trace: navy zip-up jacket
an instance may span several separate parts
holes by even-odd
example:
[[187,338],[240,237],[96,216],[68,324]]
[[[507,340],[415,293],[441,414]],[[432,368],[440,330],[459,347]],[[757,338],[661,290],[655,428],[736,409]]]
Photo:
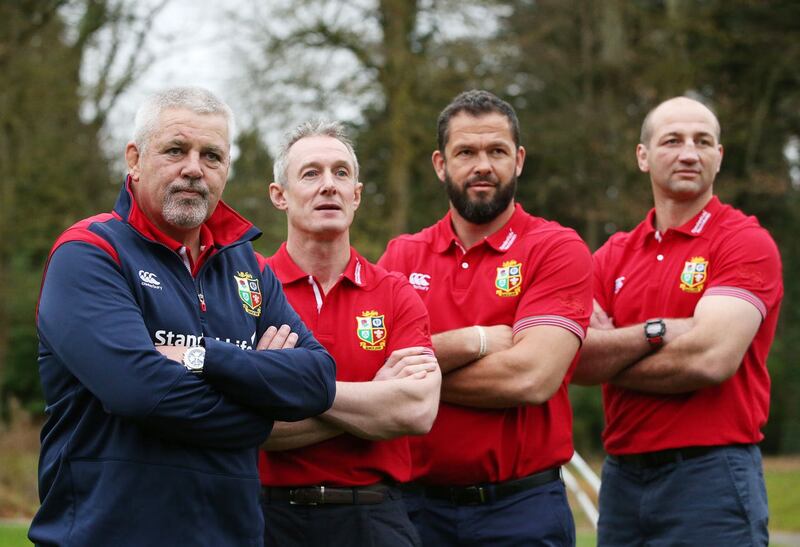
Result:
[[[45,270],[37,317],[39,340],[39,367],[49,417],[42,431],[39,485],[41,505],[28,535],[35,544],[67,546],[257,546],[263,543],[263,519],[259,506],[257,448],[268,436],[274,420],[295,421],[325,412],[335,396],[335,364],[287,302],[278,281],[249,243],[261,233],[221,201],[202,229],[201,240],[211,243],[194,275],[166,236],[160,234],[137,206],[126,181],[113,212],[81,221],[63,233],[54,246]],[[154,345],[198,345],[206,346],[205,369],[201,378],[159,353]],[[255,351],[257,342],[267,327],[286,323],[300,336],[295,349]]]

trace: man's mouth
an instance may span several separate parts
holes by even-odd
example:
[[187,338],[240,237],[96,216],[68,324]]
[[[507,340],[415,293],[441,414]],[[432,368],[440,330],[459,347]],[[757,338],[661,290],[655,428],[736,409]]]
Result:
[[328,211],[326,210],[334,211],[338,211],[342,209],[339,205],[331,203],[323,203],[323,204],[316,205],[314,209],[317,210]]

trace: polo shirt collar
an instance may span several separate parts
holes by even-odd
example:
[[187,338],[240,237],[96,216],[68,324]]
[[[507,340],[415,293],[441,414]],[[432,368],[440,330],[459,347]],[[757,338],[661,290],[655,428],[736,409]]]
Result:
[[[281,282],[286,284],[295,282],[302,279],[304,280],[308,278],[309,274],[303,271],[294,261],[288,253],[286,242],[283,242],[275,254],[271,266],[276,275]],[[351,245],[350,250],[350,258],[342,276],[353,284],[360,287],[365,288],[369,285],[371,278],[370,272],[368,270],[366,261]]]
[[[496,251],[503,252],[509,249],[512,245],[524,231],[527,216],[522,207],[519,203],[515,203],[514,211],[511,217],[505,225],[489,236],[484,239],[485,243]],[[444,218],[439,221],[433,248],[435,252],[442,253],[454,246],[463,246],[453,229],[452,222],[452,214],[449,210]]]
[[[682,225],[670,230],[682,233],[690,237],[696,237],[701,235],[708,227],[713,220],[717,217],[722,205],[718,197],[714,195],[698,214]],[[655,222],[655,207],[648,213],[645,225],[647,235],[656,233]]]

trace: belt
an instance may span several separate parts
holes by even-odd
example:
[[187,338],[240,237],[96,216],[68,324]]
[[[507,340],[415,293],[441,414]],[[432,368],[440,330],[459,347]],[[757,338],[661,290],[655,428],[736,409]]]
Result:
[[451,487],[441,486],[423,486],[424,495],[429,498],[446,500],[456,505],[479,505],[503,499],[513,495],[561,479],[561,473],[560,466],[539,472],[519,479],[502,482],[468,486]]
[[329,504],[348,505],[368,505],[379,504],[389,497],[389,486],[382,484],[357,487],[333,487],[319,486],[297,487],[272,487],[262,486],[262,495],[267,502],[276,501],[287,501],[292,505],[325,505]]
[[700,457],[707,455],[723,447],[717,446],[692,446],[683,448],[669,449],[658,451],[634,454],[618,455],[611,455],[610,458],[617,462],[642,468],[653,468]]

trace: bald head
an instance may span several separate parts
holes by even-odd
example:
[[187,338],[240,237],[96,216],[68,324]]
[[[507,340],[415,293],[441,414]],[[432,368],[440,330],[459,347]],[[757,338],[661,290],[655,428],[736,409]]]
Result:
[[708,121],[714,129],[714,135],[719,143],[721,131],[719,122],[715,114],[704,104],[688,97],[681,96],[666,100],[650,111],[645,118],[641,129],[640,140],[641,144],[649,147],[650,142],[657,128],[679,117],[683,119],[693,119],[699,121]]

